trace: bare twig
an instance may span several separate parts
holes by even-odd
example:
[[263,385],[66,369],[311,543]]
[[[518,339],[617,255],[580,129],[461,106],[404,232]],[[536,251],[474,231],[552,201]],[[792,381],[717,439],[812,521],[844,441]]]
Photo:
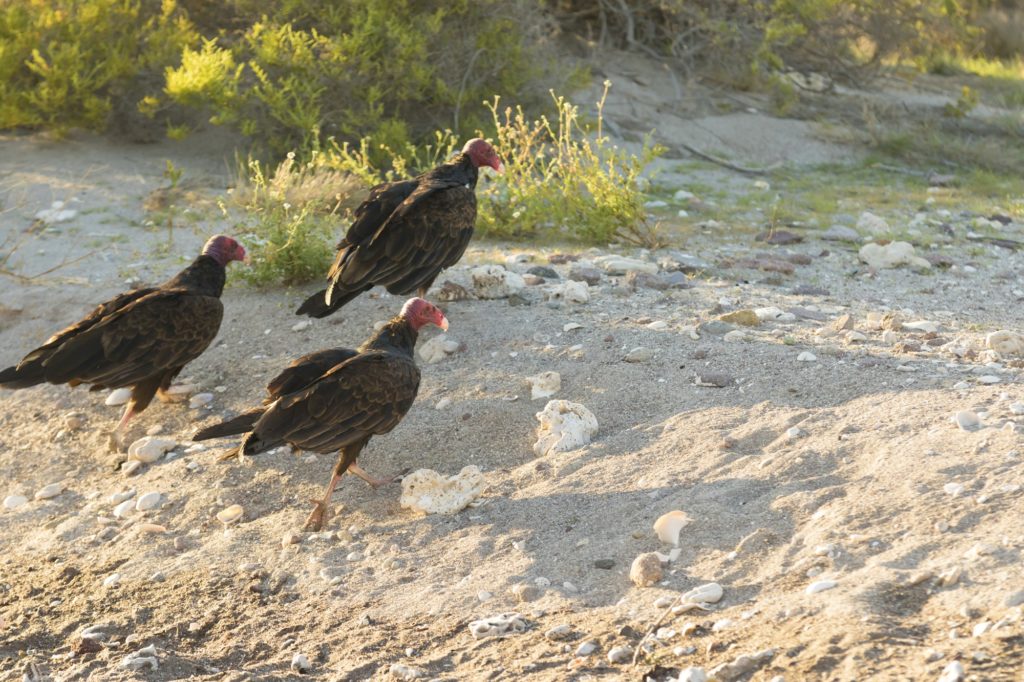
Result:
[[12,271],[4,267],[0,267],[0,275],[5,275],[26,283],[47,275],[92,256],[96,252],[92,251],[70,260],[65,259],[58,264],[34,275],[28,276]]
[[696,156],[713,163],[743,174],[756,175],[762,175],[782,167],[782,162],[776,162],[760,169],[741,166],[730,162],[700,150],[685,142],[678,142],[679,145]]
[[657,629],[663,622],[677,604],[681,602],[681,594],[680,597],[672,601],[655,622],[650,627],[638,643],[634,652],[632,663],[633,667],[637,665],[644,644],[647,640]]
[[459,129],[459,120],[462,101],[467,85],[468,79],[477,58],[483,52],[483,48],[479,48],[472,56],[464,73],[455,105],[454,112],[454,123],[453,130],[457,132]]

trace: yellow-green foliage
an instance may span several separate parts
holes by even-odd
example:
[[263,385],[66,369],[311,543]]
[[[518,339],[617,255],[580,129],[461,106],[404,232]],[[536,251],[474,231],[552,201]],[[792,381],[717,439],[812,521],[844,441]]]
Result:
[[146,71],[155,72],[177,59],[183,47],[197,40],[194,29],[172,0],[165,0],[155,13],[147,13],[136,0],[22,0],[18,2],[0,3],[0,128],[25,127],[46,127],[60,132],[75,126],[96,129],[104,128],[111,105],[111,90],[118,84]]

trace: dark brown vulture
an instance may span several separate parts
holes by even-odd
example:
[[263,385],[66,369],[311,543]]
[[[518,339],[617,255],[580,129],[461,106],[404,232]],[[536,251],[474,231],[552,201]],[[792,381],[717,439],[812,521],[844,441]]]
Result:
[[349,470],[375,487],[391,481],[374,478],[357,465],[356,459],[371,437],[388,433],[398,425],[413,403],[419,387],[420,373],[413,355],[419,329],[430,323],[447,331],[448,321],[439,309],[421,298],[413,298],[406,302],[400,313],[354,351],[339,349],[310,354],[294,362],[270,383],[264,407],[256,408],[230,420],[199,431],[194,437],[196,441],[248,432],[239,447],[226,456],[254,455],[287,443],[297,449],[320,453],[341,452],[325,494],[306,521],[305,530],[321,530],[327,518],[327,505],[340,478]]
[[109,388],[132,387],[132,393],[120,421],[111,436],[111,449],[124,449],[124,433],[130,418],[144,411],[156,394],[163,400],[170,400],[165,391],[185,365],[203,353],[217,335],[223,316],[223,306],[220,300],[226,277],[225,267],[230,261],[246,259],[245,249],[232,238],[218,234],[207,241],[200,256],[176,276],[158,287],[142,288],[124,293],[100,305],[82,320],[62,330],[24,357],[18,365],[0,371],[0,388],[19,389],[43,383],[78,385],[88,383],[93,391]]
[[354,221],[345,236],[338,245],[338,254],[328,274],[329,286],[309,297],[295,313],[321,318],[331,314],[361,294],[377,285],[385,286],[392,295],[407,295],[414,292],[423,297],[439,273],[460,260],[473,234],[476,216],[475,190],[480,166],[490,166],[500,173],[504,168],[492,145],[480,138],[469,141],[452,161],[410,180],[382,184],[373,188],[368,198],[357,208]]

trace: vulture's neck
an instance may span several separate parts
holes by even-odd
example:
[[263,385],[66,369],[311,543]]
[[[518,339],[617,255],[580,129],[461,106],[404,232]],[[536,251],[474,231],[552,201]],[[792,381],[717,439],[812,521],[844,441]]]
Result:
[[389,321],[372,337],[360,347],[359,351],[375,350],[401,353],[412,357],[419,332],[413,330],[402,316],[398,316]]
[[477,168],[472,162],[470,158],[467,154],[461,153],[455,157],[449,165],[451,167],[452,173],[460,175],[460,184],[468,184],[470,188],[475,189],[479,174]]
[[168,288],[186,288],[195,293],[220,298],[227,278],[224,266],[220,265],[213,257],[206,255],[200,255],[195,261],[164,285]]

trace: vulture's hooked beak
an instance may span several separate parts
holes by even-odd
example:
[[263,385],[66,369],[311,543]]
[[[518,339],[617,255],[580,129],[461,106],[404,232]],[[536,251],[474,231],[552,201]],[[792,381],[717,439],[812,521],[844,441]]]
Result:
[[439,321],[436,325],[444,331],[447,332],[449,327],[449,323],[447,318],[442,314]]

